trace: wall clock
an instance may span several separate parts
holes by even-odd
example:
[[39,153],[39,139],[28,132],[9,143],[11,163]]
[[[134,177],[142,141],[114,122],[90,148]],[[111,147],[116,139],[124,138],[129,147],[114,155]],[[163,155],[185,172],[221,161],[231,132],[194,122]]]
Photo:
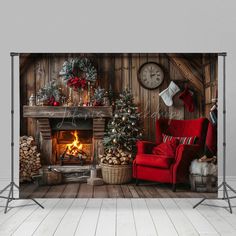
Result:
[[157,63],[153,62],[149,62],[142,64],[138,71],[138,80],[141,85],[142,86],[147,89],[155,89],[160,86],[164,79],[164,73],[161,67]]

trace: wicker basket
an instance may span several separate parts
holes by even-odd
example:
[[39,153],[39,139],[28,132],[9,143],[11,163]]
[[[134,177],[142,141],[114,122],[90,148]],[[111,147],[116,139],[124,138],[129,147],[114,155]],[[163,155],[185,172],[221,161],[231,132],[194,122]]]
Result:
[[132,177],[132,165],[113,165],[103,164],[101,163],[100,165],[102,169],[102,176],[105,183],[112,184],[121,184],[126,183],[131,181]]

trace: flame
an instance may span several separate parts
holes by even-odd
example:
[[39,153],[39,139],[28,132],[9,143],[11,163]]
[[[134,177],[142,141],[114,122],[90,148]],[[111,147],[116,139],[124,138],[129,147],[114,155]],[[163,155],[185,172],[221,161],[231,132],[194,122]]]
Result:
[[73,131],[75,132],[72,132],[73,137],[74,135],[74,140],[71,144],[67,144],[67,154],[69,155],[73,155],[75,156],[79,154],[83,147],[84,146],[80,143],[78,135],[78,131]]

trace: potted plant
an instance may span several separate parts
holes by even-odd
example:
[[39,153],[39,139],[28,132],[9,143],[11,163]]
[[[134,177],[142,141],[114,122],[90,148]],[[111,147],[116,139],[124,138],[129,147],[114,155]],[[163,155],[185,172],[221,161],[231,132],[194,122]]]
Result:
[[102,169],[103,180],[107,183],[114,184],[120,184],[128,182],[132,179],[132,165],[133,157],[136,151],[136,141],[141,138],[142,134],[140,126],[140,114],[138,111],[137,107],[133,102],[133,95],[129,91],[125,91],[120,94],[119,99],[116,100],[115,105],[115,109],[113,118],[109,121],[106,133],[103,141],[105,149],[104,155],[99,156]]

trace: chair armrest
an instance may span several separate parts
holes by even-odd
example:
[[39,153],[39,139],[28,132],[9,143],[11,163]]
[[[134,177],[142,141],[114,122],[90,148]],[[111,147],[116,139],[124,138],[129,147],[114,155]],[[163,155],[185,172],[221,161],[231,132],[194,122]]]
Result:
[[172,167],[173,173],[173,180],[175,184],[176,182],[176,177],[185,179],[188,178],[189,172],[189,168],[191,164],[192,160],[196,159],[201,149],[200,145],[190,145],[182,144],[178,146],[176,152],[175,161]]
[[136,144],[137,148],[137,154],[151,154],[152,152],[153,147],[157,145],[156,144],[152,142],[146,141],[144,141],[138,140]]

